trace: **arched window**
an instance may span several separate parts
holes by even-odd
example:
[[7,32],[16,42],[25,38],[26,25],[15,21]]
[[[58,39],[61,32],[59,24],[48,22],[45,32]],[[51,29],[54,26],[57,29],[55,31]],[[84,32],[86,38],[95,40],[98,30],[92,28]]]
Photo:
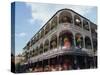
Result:
[[97,39],[95,40],[93,40],[93,44],[94,52],[98,51],[97,50],[97,45],[98,47],[97,43]]
[[36,37],[36,41],[40,40],[39,39],[39,33],[37,33]]
[[34,45],[36,42],[36,35],[34,38]]
[[34,45],[32,43],[33,40],[30,41],[30,46]]
[[40,54],[43,53],[43,44],[41,44],[40,47],[39,52]]
[[41,32],[39,30],[38,35],[38,39],[42,38],[41,37]]
[[33,56],[35,56],[35,50],[33,48],[32,55]]
[[51,22],[51,29],[52,29],[57,26],[57,16],[53,18]]
[[38,55],[38,49],[39,51],[38,47],[36,47],[35,54]]
[[81,18],[77,15],[74,16],[74,21],[75,25],[80,26],[78,27],[82,27],[82,25]]
[[49,40],[46,40],[44,44],[44,52],[48,51],[49,47]]
[[32,38],[31,43],[31,47],[33,45],[33,41],[34,41]]
[[33,51],[30,51],[30,57],[34,56],[33,55]]
[[85,38],[85,47],[88,49],[92,49],[91,42],[90,38],[87,36]]
[[98,47],[97,40],[97,30],[95,28],[91,28],[91,34],[92,32],[91,36],[92,34],[92,39],[94,52],[98,51],[97,50],[97,45]]
[[26,61],[29,57],[29,54],[26,50],[25,52],[25,55],[24,56]]
[[83,38],[81,34],[79,33],[78,32],[75,36],[76,47],[79,48],[83,48]]
[[92,37],[93,38],[97,39],[97,29],[91,28],[91,31],[92,35],[91,33]]
[[35,48],[34,50],[34,56],[38,55],[37,54],[37,52]]
[[50,24],[48,23],[45,28],[45,36],[50,30]]
[[57,48],[57,35],[53,35],[51,38],[50,45],[50,49]]
[[30,57],[30,52],[26,52],[29,54],[27,54],[29,59]]
[[69,31],[63,31],[60,33],[59,40],[60,38],[59,44],[65,48],[70,49],[71,47],[72,45],[73,47],[73,40],[74,42],[73,38],[73,34]]
[[44,29],[42,29],[41,32],[41,39],[44,35]]
[[83,20],[83,27],[84,29],[89,31],[89,25],[87,21],[85,20]]
[[30,42],[28,42],[27,45],[26,49],[27,48],[28,51],[30,47]]
[[60,13],[59,18],[59,23],[72,23],[72,16],[70,12],[64,11]]

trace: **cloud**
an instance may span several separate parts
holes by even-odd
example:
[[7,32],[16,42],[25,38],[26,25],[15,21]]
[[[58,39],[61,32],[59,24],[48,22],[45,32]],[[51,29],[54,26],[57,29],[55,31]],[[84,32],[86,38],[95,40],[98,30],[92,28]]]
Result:
[[[51,17],[53,14],[52,12],[54,11],[50,10],[50,7],[47,7],[50,5],[45,6],[44,4],[37,5],[37,4],[30,3],[26,3],[27,6],[31,8],[32,14],[31,13],[32,18],[28,20],[31,22],[29,23],[32,23],[36,20],[42,21],[41,22],[42,25],[46,23]],[[42,6],[42,7],[41,8],[41,6]]]
[[23,32],[19,33],[16,33],[15,36],[21,37],[25,37],[27,34]]
[[30,23],[32,23],[36,20],[42,21],[41,22],[42,27],[58,10],[66,8],[71,9],[77,12],[83,16],[84,16],[89,19],[91,19],[91,15],[90,17],[88,16],[92,11],[93,13],[93,8],[95,7],[89,6],[85,6],[73,5],[69,5],[55,4],[48,4],[34,3],[26,3],[27,6],[31,8],[32,14],[31,13],[32,18],[28,21],[30,21]]
[[86,6],[74,5],[65,5],[59,4],[61,5],[55,5],[55,8],[57,11],[61,9],[68,8],[66,9],[71,9],[76,12],[80,14],[81,15],[86,17],[86,15],[91,13],[91,11],[92,13],[95,7],[91,6]]

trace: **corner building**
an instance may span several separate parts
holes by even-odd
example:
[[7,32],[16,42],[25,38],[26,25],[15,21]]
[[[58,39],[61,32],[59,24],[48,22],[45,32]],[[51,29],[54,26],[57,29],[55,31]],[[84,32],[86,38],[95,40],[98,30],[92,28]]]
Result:
[[[89,20],[72,10],[70,9],[62,9],[60,10],[54,14],[54,16],[38,31],[29,41],[23,49],[23,55],[26,59],[25,58],[25,63],[27,63],[26,67],[27,66],[28,66],[34,70],[36,68],[42,67],[43,71],[47,71],[45,69],[48,67],[52,66],[54,67],[58,65],[63,66],[63,70],[78,69],[84,69],[93,68],[97,68],[97,25],[93,23]],[[65,68],[64,66],[65,64]],[[67,69],[66,67],[67,65]]]

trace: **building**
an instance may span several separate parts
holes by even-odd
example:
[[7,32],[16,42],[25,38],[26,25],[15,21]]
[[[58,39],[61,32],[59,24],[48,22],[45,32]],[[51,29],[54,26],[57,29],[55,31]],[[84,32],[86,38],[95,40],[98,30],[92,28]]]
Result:
[[16,57],[15,55],[15,64],[24,64],[24,62],[25,58],[21,55],[17,55]]
[[[25,63],[30,64],[32,65],[28,67],[31,68],[34,70],[34,69],[42,67],[43,70],[42,71],[49,71],[48,69],[50,66],[54,68],[56,67],[54,66],[63,66],[63,70],[70,69],[81,69],[96,68],[97,66],[97,25],[93,23],[89,20],[72,10],[70,9],[62,9],[60,10],[54,14],[54,15],[39,31],[31,38],[27,44],[23,49],[23,55],[24,55],[26,59]],[[41,69],[39,70],[41,71]]]

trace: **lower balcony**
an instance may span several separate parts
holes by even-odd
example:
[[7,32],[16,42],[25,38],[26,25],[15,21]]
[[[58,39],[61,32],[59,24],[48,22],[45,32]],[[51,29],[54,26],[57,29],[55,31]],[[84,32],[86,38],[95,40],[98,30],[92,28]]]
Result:
[[63,46],[63,47],[56,48],[51,50],[49,50],[46,52],[37,56],[30,58],[29,62],[30,61],[33,62],[33,63],[38,61],[42,61],[43,60],[52,58],[58,56],[66,54],[69,55],[78,56],[76,55],[83,56],[93,56],[93,52],[90,50],[83,48],[77,49],[79,48],[71,47],[70,49]]

